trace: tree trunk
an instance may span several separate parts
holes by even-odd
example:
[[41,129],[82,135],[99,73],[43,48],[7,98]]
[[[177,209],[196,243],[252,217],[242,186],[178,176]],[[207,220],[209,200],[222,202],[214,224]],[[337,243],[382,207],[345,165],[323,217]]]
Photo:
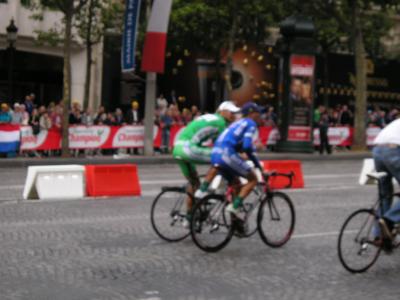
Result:
[[84,96],[84,100],[83,107],[85,111],[88,108],[89,104],[90,91],[91,81],[91,77],[92,55],[92,23],[94,15],[94,1],[96,0],[89,0],[88,15],[88,26],[86,34],[86,54],[87,58],[86,65],[86,76],[85,81]]
[[215,57],[215,80],[216,84],[215,87],[215,91],[214,108],[217,107],[218,103],[222,102],[221,101],[221,58],[220,52],[218,49],[218,52],[216,56]]
[[73,1],[70,1],[71,3],[67,9],[65,15],[65,24],[64,47],[64,54],[63,79],[63,111],[62,134],[62,156],[67,157],[70,155],[69,150],[69,113],[71,101],[70,88],[71,90],[71,67],[70,62],[71,48],[70,50],[71,42],[71,31],[72,27],[73,7]]
[[232,26],[229,35],[227,56],[225,70],[225,84],[226,82],[227,95],[228,99],[230,99],[232,90],[231,77],[233,66],[233,60],[232,58],[235,46],[235,40],[238,22],[238,18],[236,14],[234,14],[233,19]]
[[328,54],[328,50],[324,50],[323,53],[323,86],[324,90],[323,99],[323,105],[328,108],[329,106],[329,95],[327,92],[327,91],[329,87],[329,73]]
[[355,62],[356,84],[356,93],[355,116],[355,120],[354,125],[355,129],[354,136],[353,149],[358,150],[362,150],[366,149],[366,121],[365,123],[367,100],[367,86],[366,63],[366,56],[361,26],[360,13],[358,5],[354,3],[353,9],[354,31],[353,39],[354,45]]

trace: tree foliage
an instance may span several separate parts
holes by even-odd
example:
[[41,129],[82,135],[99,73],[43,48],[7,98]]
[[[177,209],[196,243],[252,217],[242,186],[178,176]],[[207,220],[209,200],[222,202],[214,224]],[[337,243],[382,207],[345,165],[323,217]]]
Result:
[[278,23],[284,14],[283,6],[281,1],[274,1],[252,0],[247,1],[235,0],[230,1],[214,0],[176,0],[173,4],[169,29],[170,35],[170,47],[176,47],[176,45],[193,50],[198,50],[205,53],[214,53],[228,47],[229,41],[229,34],[232,29],[232,24],[236,21],[238,25],[234,37],[235,43],[242,42],[262,43],[269,34],[267,28]]
[[63,110],[62,153],[63,156],[69,156],[69,109],[71,101],[71,96],[70,92],[71,88],[71,66],[70,62],[72,37],[73,17],[84,7],[88,0],[40,0],[37,5],[43,9],[56,9],[62,12],[64,18],[63,23],[64,27],[63,44],[63,96],[64,112]]
[[282,2],[277,0],[266,1],[262,0],[247,0],[249,1],[235,0],[226,1],[220,0],[176,0],[173,4],[170,23],[169,34],[170,34],[168,47],[170,51],[181,51],[186,49],[199,54],[205,54],[215,59],[218,76],[222,76],[220,70],[220,62],[222,51],[226,50],[227,62],[225,68],[225,78],[229,92],[231,67],[231,58],[234,50],[238,45],[243,43],[262,44],[269,35],[268,27],[276,25],[283,15],[284,9]]
[[299,7],[304,12],[313,15],[317,24],[324,24],[329,25],[318,31],[328,34],[320,35],[322,42],[333,36],[339,37],[339,42],[343,41],[343,36],[347,42],[348,50],[354,54],[356,79],[355,89],[356,93],[355,118],[355,139],[354,143],[357,148],[365,148],[366,143],[365,130],[365,119],[367,100],[367,87],[366,60],[367,56],[376,57],[385,55],[385,49],[382,42],[389,30],[393,25],[393,16],[396,7],[400,2],[400,0],[309,0]]

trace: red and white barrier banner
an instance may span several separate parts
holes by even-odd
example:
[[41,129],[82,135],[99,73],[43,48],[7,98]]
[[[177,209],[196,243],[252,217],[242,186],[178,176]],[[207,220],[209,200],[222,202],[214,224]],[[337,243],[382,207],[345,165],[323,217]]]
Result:
[[[328,129],[328,134],[329,144],[333,146],[350,146],[352,145],[353,135],[353,128],[347,127],[332,127]],[[313,133],[314,135],[314,145],[317,145],[316,146],[320,144],[320,134],[319,129],[315,128]]]
[[263,127],[259,127],[259,138],[260,142],[264,145],[276,145],[277,141],[280,139],[280,135],[278,129],[274,127],[273,127],[261,126]]
[[[329,144],[335,146],[351,146],[353,142],[354,128],[350,127],[330,127],[328,130],[328,134]],[[367,137],[367,145],[372,146],[375,139],[381,130],[381,128],[377,127],[371,127],[367,129],[366,133]],[[316,146],[320,144],[320,137],[318,129],[314,129],[314,145]]]
[[20,145],[21,150],[55,150],[61,148],[61,135],[60,131],[55,129],[47,130],[41,130],[38,135],[34,135],[30,126],[20,126],[21,140],[21,147]]
[[[144,146],[144,126],[71,126],[69,129],[69,144],[71,149],[91,149],[98,148],[102,149],[121,148],[135,148]],[[21,150],[55,150],[61,148],[61,132],[58,130],[41,130],[39,134],[34,135],[30,126],[24,126],[20,128],[21,132]],[[154,125],[155,146],[158,147],[161,140],[158,127]]]
[[[144,147],[144,127],[139,125],[137,126],[71,126],[69,130],[69,141],[71,149],[92,149],[97,148],[101,149],[124,148],[140,148]],[[20,126],[20,146],[21,150],[55,150],[61,148],[61,133],[58,129],[45,130],[41,130],[39,134],[34,135],[30,126]],[[340,146],[351,146],[353,141],[354,129],[350,127],[331,127],[328,131],[328,137],[331,145]],[[277,128],[263,126],[259,128],[259,141],[265,145],[275,145],[280,137]],[[380,128],[372,127],[367,129],[367,145],[372,146],[374,140],[380,131]],[[171,148],[176,137],[185,126],[175,125],[170,128],[169,137]],[[154,125],[154,147],[160,147],[162,143],[162,129]],[[314,145],[320,145],[319,133],[319,129],[314,129]],[[3,134],[2,128],[8,125],[0,125],[0,142]]]

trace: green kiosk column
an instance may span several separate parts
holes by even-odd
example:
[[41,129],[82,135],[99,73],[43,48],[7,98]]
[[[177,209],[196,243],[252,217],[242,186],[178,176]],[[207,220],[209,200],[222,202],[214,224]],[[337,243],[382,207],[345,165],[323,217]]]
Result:
[[279,152],[313,152],[313,117],[314,99],[316,56],[318,46],[314,38],[315,28],[314,24],[309,18],[300,15],[297,15],[286,18],[280,25],[280,31],[282,36],[277,44],[277,49],[280,55],[279,66],[279,86],[278,90],[279,100],[279,120],[280,140],[277,144],[276,150]]

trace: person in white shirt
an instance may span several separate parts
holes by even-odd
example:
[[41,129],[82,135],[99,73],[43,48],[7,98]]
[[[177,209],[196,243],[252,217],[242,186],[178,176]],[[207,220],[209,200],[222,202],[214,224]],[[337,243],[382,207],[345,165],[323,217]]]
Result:
[[392,242],[394,237],[392,231],[395,223],[400,223],[400,202],[396,203],[392,208],[393,188],[392,180],[393,176],[400,184],[400,114],[398,114],[396,119],[386,126],[378,135],[375,139],[373,153],[376,171],[381,172],[387,172],[388,176],[382,178],[381,185],[381,194],[380,196],[383,202],[383,209],[384,215],[380,217],[379,224],[384,235],[384,249],[390,251],[392,248]]
[[12,113],[12,119],[11,123],[14,124],[22,124],[23,118],[23,113],[21,112],[20,105],[19,103],[15,103],[14,106],[14,111]]
[[165,115],[168,107],[168,103],[163,94],[160,94],[159,98],[157,98],[157,108],[159,112],[160,115]]

